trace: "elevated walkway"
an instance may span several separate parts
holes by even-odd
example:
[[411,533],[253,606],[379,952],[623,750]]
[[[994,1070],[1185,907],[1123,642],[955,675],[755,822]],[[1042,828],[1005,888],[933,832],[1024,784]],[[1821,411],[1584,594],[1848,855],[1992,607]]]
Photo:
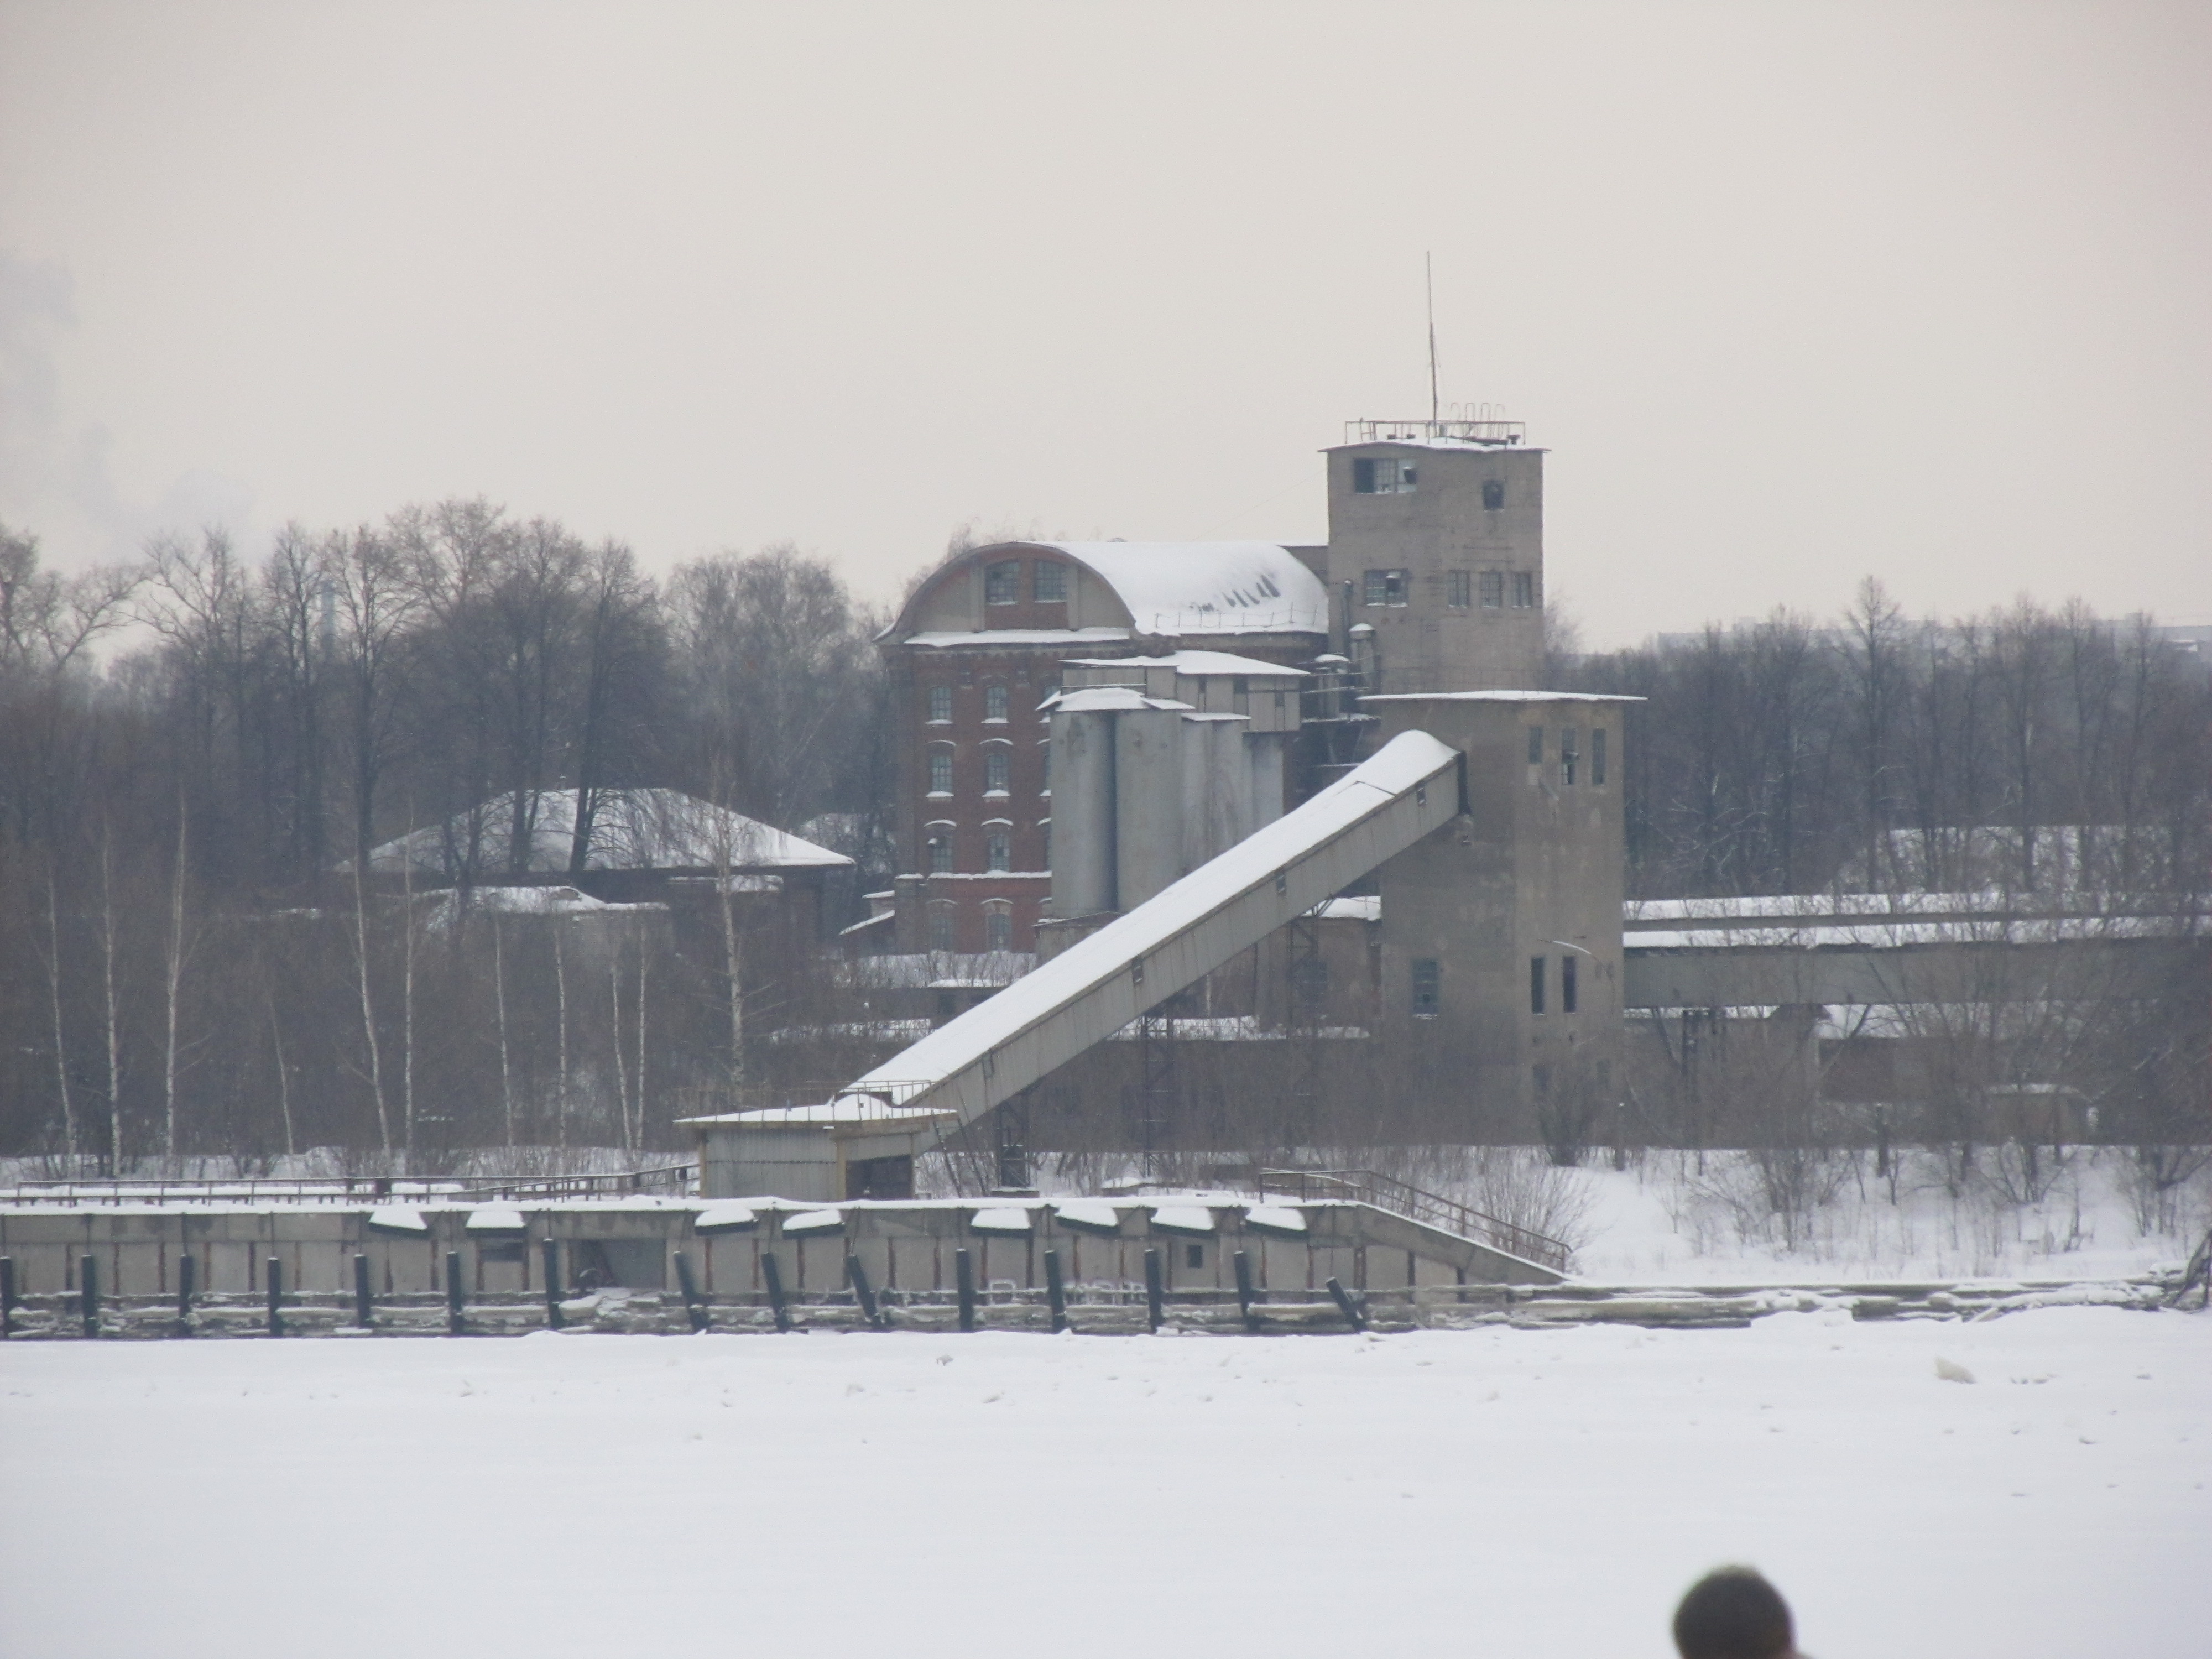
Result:
[[1462,811],[1463,761],[1459,750],[1422,731],[1398,734],[1366,762],[1297,807],[849,1085],[839,1093],[953,1113],[964,1123],[974,1121],[1445,824]]

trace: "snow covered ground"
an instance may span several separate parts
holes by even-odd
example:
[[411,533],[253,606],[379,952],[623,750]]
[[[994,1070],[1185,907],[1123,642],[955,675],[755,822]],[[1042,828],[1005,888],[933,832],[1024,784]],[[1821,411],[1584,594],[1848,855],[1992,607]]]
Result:
[[[1716,1562],[1756,1562],[1793,1598],[1807,1650],[1826,1659],[2204,1652],[2212,1644],[2212,1583],[2201,1547],[2212,1518],[2212,1316],[2061,1307],[1983,1322],[1853,1322],[1843,1313],[1773,1316],[1745,1330],[1656,1333],[1608,1327],[1286,1339],[901,1335],[14,1345],[0,1349],[0,1653],[10,1659],[390,1655],[895,1654],[905,1659],[1275,1654],[1660,1656],[1673,1597]],[[1938,1379],[1939,1356],[1972,1372],[1972,1385]]]

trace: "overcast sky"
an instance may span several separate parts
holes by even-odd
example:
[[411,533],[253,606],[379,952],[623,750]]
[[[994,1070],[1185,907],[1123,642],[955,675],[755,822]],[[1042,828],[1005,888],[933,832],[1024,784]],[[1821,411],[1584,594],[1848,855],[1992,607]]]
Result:
[[1916,612],[1980,610],[2020,593],[2212,620],[2212,4],[1142,4],[210,3],[0,3],[0,514],[67,566],[125,554],[151,529],[222,521],[251,541],[289,519],[327,527],[446,495],[478,495],[631,543],[651,565],[787,538],[831,558],[865,593],[887,597],[962,524],[1079,537],[1324,538],[1320,449],[1352,417],[1425,410],[1422,255],[1433,249],[1444,397],[1503,404],[1547,451],[1550,580],[1601,646],[1789,605],[1828,613],[1875,573]]

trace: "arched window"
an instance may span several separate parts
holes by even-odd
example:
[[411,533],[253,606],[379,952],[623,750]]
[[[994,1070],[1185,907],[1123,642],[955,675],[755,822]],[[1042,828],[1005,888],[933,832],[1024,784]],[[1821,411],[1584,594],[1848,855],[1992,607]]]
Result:
[[952,717],[952,690],[949,685],[939,684],[929,687],[927,694],[927,719],[933,723],[949,723]]
[[951,900],[937,900],[930,902],[927,916],[927,947],[931,951],[951,952],[956,948],[956,908]]
[[953,750],[950,744],[933,747],[928,754],[928,789],[932,795],[950,796],[953,790]]
[[992,829],[986,833],[986,869],[991,872],[1010,872],[1012,868],[1011,834],[1006,829]]
[[1012,920],[1011,902],[1006,900],[986,901],[984,907],[984,948],[990,951],[1006,951],[1012,949]]
[[933,821],[926,826],[925,835],[926,867],[930,873],[950,873],[953,868],[955,825],[950,821]]
[[1009,793],[1011,783],[1011,750],[1005,744],[997,744],[986,749],[984,756],[985,788],[987,793],[1002,795]]
[[995,722],[1004,722],[1008,717],[1008,688],[1002,683],[992,683],[985,686],[985,720]]

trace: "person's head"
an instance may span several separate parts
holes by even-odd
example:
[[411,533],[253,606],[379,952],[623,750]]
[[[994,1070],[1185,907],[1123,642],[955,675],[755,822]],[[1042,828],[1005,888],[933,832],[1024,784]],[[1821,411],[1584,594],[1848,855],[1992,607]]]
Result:
[[1785,1601],[1758,1571],[1744,1566],[1724,1566],[1708,1574],[1688,1590],[1677,1609],[1673,1622],[1673,1637],[1682,1659],[1790,1659],[1795,1650],[1792,1620]]

